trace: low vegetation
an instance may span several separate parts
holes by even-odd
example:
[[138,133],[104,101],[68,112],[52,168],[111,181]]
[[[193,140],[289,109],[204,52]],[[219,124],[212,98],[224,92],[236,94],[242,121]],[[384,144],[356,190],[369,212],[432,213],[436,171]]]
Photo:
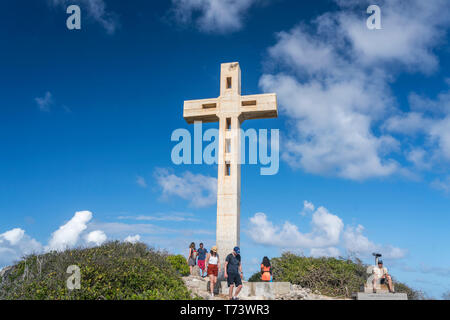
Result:
[[[367,279],[367,265],[365,265],[359,260],[328,258],[324,257],[320,258],[306,257],[297,255],[290,253],[285,253],[280,257],[271,259],[273,274],[273,281],[284,281],[317,291],[321,294],[336,297],[345,297],[350,298],[353,292],[359,291]],[[423,293],[412,289],[403,283],[395,282],[396,291],[407,293],[409,299],[423,299]],[[248,281],[260,281],[260,273],[255,273]]]
[[[182,256],[171,256],[166,253],[153,250],[140,242],[136,244],[116,242],[111,242],[101,246],[92,248],[67,250],[63,252],[52,252],[40,255],[30,255],[15,265],[6,276],[0,279],[0,299],[38,299],[65,300],[69,299],[82,300],[108,299],[115,300],[140,299],[152,300],[181,299],[190,299],[190,295],[180,276],[186,274],[185,261]],[[81,288],[77,290],[69,290],[66,283],[70,275],[66,272],[69,265],[75,265],[79,267],[81,272]],[[180,263],[182,257],[184,264]]]

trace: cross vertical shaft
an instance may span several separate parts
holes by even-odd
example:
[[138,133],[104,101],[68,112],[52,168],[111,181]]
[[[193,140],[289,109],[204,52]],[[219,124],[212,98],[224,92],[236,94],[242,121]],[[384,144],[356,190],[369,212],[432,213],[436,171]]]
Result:
[[218,180],[217,197],[217,217],[216,242],[222,267],[226,256],[232,251],[234,246],[240,246],[240,222],[241,178],[241,125],[243,121],[250,119],[257,119],[277,117],[277,103],[275,94],[250,95],[246,96],[241,96],[241,72],[239,62],[221,64],[220,91],[220,97],[213,99],[192,100],[184,102],[184,118],[190,124],[196,121],[211,122],[219,122]]

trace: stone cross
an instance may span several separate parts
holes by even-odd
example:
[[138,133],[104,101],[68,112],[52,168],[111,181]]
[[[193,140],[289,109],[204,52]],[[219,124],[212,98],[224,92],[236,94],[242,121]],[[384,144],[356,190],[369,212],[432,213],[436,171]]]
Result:
[[219,122],[218,180],[217,199],[217,217],[216,240],[222,268],[225,257],[232,252],[233,248],[240,245],[240,205],[241,179],[240,175],[241,145],[240,127],[243,121],[251,119],[274,118],[278,116],[276,94],[241,95],[241,72],[239,62],[221,64],[220,91],[219,98],[184,101],[184,118],[190,125],[196,121],[207,122]]

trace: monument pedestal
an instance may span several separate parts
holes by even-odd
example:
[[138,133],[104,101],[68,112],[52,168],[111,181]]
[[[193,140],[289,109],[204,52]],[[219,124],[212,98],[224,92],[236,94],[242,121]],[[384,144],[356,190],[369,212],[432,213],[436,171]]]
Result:
[[[352,297],[357,300],[408,300],[406,293],[390,293],[386,284],[376,284],[376,293],[373,293],[373,285],[365,283],[364,287],[362,292],[353,293]],[[395,286],[393,288],[395,291]]]
[[[290,293],[292,289],[291,283],[287,282],[251,282],[243,281],[243,286],[239,296],[245,299],[253,299],[274,300],[276,296],[282,295],[286,295]],[[228,285],[226,281],[221,281],[221,294],[228,295],[229,291]]]
[[407,295],[406,293],[385,293],[387,292],[373,293],[359,292],[353,294],[353,298],[356,300],[408,300]]

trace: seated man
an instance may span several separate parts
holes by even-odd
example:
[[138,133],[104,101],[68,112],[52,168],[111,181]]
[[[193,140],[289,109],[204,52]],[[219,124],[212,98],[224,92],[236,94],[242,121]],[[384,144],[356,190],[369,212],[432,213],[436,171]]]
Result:
[[382,260],[378,260],[378,266],[374,267],[373,270],[373,276],[374,274],[373,281],[373,292],[376,293],[376,285],[379,281],[381,285],[382,284],[386,284],[386,280],[387,280],[387,284],[389,291],[389,292],[394,293],[393,289],[392,280],[391,276],[388,273],[387,268],[383,267],[383,262]]

